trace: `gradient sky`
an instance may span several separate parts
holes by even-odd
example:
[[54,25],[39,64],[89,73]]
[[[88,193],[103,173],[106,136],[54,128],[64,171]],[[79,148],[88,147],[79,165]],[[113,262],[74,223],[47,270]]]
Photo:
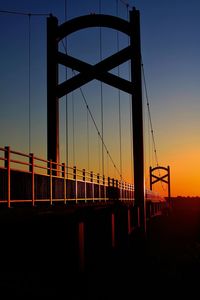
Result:
[[[200,4],[199,0],[170,0],[166,1],[152,0],[129,0],[129,9],[133,6],[140,10],[141,20],[141,43],[143,60],[159,165],[171,167],[171,186],[173,196],[181,195],[192,196],[200,195],[199,175],[200,165],[200,140],[199,136],[200,120],[200,93],[199,89],[200,75],[200,20],[199,16]],[[39,156],[46,157],[46,16],[37,17],[31,16],[31,67],[30,71],[31,79],[30,99],[31,103],[31,138],[29,134],[29,70],[28,66],[29,58],[28,44],[29,36],[29,17],[0,13],[0,35],[1,39],[0,58],[0,100],[1,108],[0,113],[1,141],[0,146],[10,145],[13,149],[27,153],[30,150]],[[80,91],[78,90],[68,96],[69,125],[69,165],[75,164],[80,168],[88,167],[96,172],[102,171],[100,144],[92,122],[89,117],[89,142],[90,158],[88,162],[87,113]],[[59,18],[59,24],[65,21],[65,3],[67,3],[67,20],[83,14],[99,13],[99,0],[42,0],[31,0],[27,1],[15,0],[0,0],[0,10],[5,10],[35,13],[51,13]],[[104,120],[104,134],[105,142],[116,165],[120,169],[119,156],[118,91],[103,84]],[[76,34],[68,39],[68,49],[69,53],[93,64],[100,60],[100,49],[99,29],[94,28]],[[122,146],[122,169],[123,177],[129,181],[131,177],[130,111],[129,96],[121,92]],[[95,118],[98,126],[101,131],[101,107],[100,82],[93,82],[83,87],[83,91]],[[145,162],[146,183],[148,187],[148,166],[155,164],[152,154],[152,142],[149,142],[149,135],[145,93],[144,94]],[[117,42],[116,33],[110,30],[102,29],[102,58],[106,57],[117,51]],[[60,100],[60,134],[61,160],[66,161],[66,114],[65,99]],[[116,0],[101,0],[101,13],[117,15]],[[115,175],[110,161],[105,153],[105,173],[110,176]],[[118,0],[118,13],[120,17],[127,19],[127,7]],[[122,77],[129,78],[128,63],[118,69]],[[120,49],[126,45],[127,38],[119,34]],[[64,79],[64,70],[60,68],[60,76]],[[67,76],[72,76],[70,69]],[[73,125],[73,109],[74,111],[74,128]],[[31,149],[28,148],[31,140]],[[73,141],[73,130],[75,137]]]

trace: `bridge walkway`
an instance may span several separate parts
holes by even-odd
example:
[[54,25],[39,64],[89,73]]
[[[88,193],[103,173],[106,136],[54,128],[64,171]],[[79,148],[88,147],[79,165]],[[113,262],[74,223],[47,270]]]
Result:
[[173,210],[168,215],[155,217],[149,221],[147,228],[147,234],[145,239],[138,233],[132,235],[127,256],[123,251],[119,254],[120,260],[118,274],[114,281],[114,286],[121,286],[116,291],[116,295],[120,295],[124,299],[131,299],[130,294],[138,292],[140,296],[145,295],[161,299],[166,296],[171,297],[175,296],[179,297],[188,295],[191,299],[196,298],[195,294],[199,292],[200,266],[200,201],[195,199],[192,201],[186,199],[184,202],[175,202]]
[[[16,243],[25,239],[29,240],[26,231],[20,233],[20,225],[16,230],[11,238],[15,238],[15,248],[5,256],[1,256],[0,289],[2,295],[15,296],[37,297],[42,296],[57,299],[105,299],[127,299],[140,298],[144,295],[160,299],[167,296],[171,297],[175,295],[179,297],[188,294],[192,300],[195,294],[199,289],[200,267],[200,201],[195,201],[188,203],[189,200],[181,203],[175,203],[173,209],[169,214],[152,218],[148,223],[146,237],[142,236],[139,231],[134,231],[131,236],[129,241],[125,247],[116,249],[107,255],[100,250],[98,258],[92,259],[90,264],[85,272],[74,273],[69,271],[64,252],[61,247],[63,242],[60,242],[63,232],[57,234],[56,231],[64,225],[60,221],[53,233],[54,238],[43,250],[42,234],[40,241],[37,245],[31,252],[27,254],[26,241],[23,244],[24,250]],[[15,256],[15,250],[19,248],[18,254],[23,250],[25,255]],[[45,255],[37,255],[41,251],[45,251]],[[11,247],[13,243],[8,241],[7,245]],[[51,228],[55,227],[55,223]]]
[[92,299],[95,294],[95,299],[130,299],[146,297],[147,296],[156,299],[161,299],[164,297],[178,297],[187,296],[193,299],[199,292],[200,266],[200,200],[196,199],[187,199],[184,201],[176,201],[173,208],[168,215],[157,216],[149,220],[147,227],[147,233],[145,238],[140,232],[135,231],[131,236],[128,247],[123,249],[118,249],[110,261],[105,262],[100,262],[100,267],[95,269],[99,271],[95,275],[91,272],[85,282],[91,282],[87,287],[88,299]]

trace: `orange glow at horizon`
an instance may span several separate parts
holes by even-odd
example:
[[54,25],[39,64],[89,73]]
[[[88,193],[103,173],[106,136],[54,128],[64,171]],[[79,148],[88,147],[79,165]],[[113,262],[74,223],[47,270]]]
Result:
[[[199,183],[200,179],[200,166],[199,151],[197,147],[195,148],[191,145],[187,145],[182,151],[177,148],[172,148],[168,153],[168,162],[170,167],[171,187],[171,196],[200,196],[200,187]],[[162,192],[160,189],[159,187],[159,191]],[[167,185],[166,188],[167,191]]]

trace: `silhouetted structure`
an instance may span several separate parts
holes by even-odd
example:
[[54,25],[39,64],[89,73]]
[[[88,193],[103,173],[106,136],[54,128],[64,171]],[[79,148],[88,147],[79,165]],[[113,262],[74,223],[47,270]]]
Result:
[[[150,189],[153,190],[153,185],[158,182],[164,183],[168,185],[168,202],[170,207],[171,205],[171,192],[170,175],[170,168],[169,166],[167,167],[158,166],[153,168],[151,166],[150,169]],[[155,171],[159,171],[162,170],[166,171],[166,174],[162,175],[159,172],[159,175],[155,175],[154,173]]]
[[[138,209],[141,228],[145,231],[146,226],[144,186],[144,171],[143,136],[142,98],[141,75],[141,57],[140,34],[140,18],[139,11],[134,8],[130,13],[130,21],[128,22],[115,16],[97,14],[78,17],[59,25],[57,18],[52,16],[47,19],[47,112],[47,140],[47,153],[48,159],[59,164],[59,98],[71,92],[86,83],[94,79],[99,80],[132,95],[132,112],[134,167],[134,176],[135,198],[136,205]],[[64,54],[58,51],[58,44],[60,40],[77,31],[89,27],[108,27],[122,32],[130,37],[130,45],[122,50],[93,66],[67,54]],[[129,60],[131,61],[131,81],[126,80],[108,72],[108,71]],[[63,65],[79,72],[79,74],[59,84],[58,69],[59,64]]]

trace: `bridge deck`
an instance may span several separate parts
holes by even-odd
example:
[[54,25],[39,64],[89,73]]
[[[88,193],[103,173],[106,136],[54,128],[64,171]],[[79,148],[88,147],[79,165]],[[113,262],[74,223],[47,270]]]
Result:
[[[70,295],[69,299],[120,299],[132,299],[138,291],[141,296],[144,292],[156,298],[156,295],[161,296],[160,291],[165,295],[175,294],[182,295],[187,291],[191,295],[198,289],[200,270],[200,203],[196,202],[189,206],[188,203],[181,205],[177,204],[169,216],[161,216],[149,219],[147,235],[145,239],[136,231],[132,233],[128,247],[118,249],[106,254],[102,248],[98,255],[98,260],[90,258],[92,263],[88,265],[87,272],[83,273],[71,273],[66,256],[71,254],[63,251],[65,233],[63,221],[58,222],[56,217],[45,228],[45,223],[38,229],[35,223],[23,230],[24,226],[17,226],[5,245],[1,242],[1,256],[2,260],[0,278],[0,291],[12,296],[33,295],[59,298],[64,295]],[[34,247],[30,240],[30,232],[33,236],[33,241],[36,241],[34,233],[38,233],[40,228],[40,239]],[[51,240],[43,241],[45,231],[52,229]],[[6,253],[2,257],[2,247],[13,250]],[[4,227],[4,233],[0,239],[5,242],[4,238],[9,229]]]

